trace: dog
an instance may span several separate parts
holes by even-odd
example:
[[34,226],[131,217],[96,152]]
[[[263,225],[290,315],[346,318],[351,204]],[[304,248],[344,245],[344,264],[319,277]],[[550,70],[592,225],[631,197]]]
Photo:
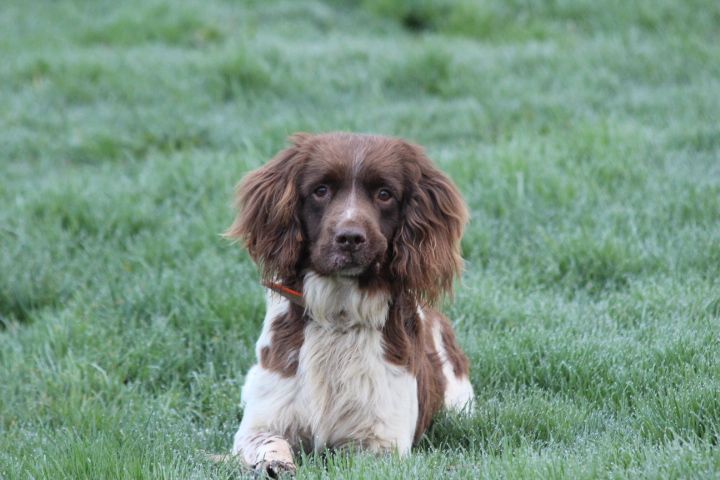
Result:
[[248,174],[236,189],[237,216],[225,235],[243,242],[268,286],[266,315],[256,349],[258,362],[248,371],[242,391],[244,414],[230,453],[255,470],[272,476],[295,471],[293,452],[356,448],[375,453],[394,452],[405,456],[430,425],[433,415],[443,408],[470,411],[475,396],[469,378],[469,361],[458,345],[450,322],[432,306],[445,295],[452,293],[453,280],[461,271],[460,241],[469,213],[454,183],[433,165],[421,147],[397,138],[349,133],[300,134],[290,137],[291,145],[262,167]]

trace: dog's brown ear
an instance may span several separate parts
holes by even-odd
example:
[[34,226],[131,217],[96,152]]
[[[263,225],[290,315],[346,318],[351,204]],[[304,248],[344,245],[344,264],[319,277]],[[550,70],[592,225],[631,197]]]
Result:
[[392,273],[401,283],[404,288],[410,291],[420,299],[432,303],[436,301],[444,294],[451,294],[454,277],[460,275],[463,263],[460,253],[460,242],[464,227],[468,220],[468,212],[465,203],[453,182],[434,166],[421,147],[403,142],[401,150],[406,169],[408,193],[403,203],[402,219],[393,241],[393,257],[390,268]]
[[238,213],[233,223],[224,235],[242,240],[256,263],[260,266],[262,277],[267,280],[280,280],[293,278],[302,252],[303,240],[302,228],[299,216],[299,196],[296,182],[307,155],[304,145],[310,139],[310,134],[296,134],[291,137],[292,146],[278,153],[275,157],[262,167],[249,173],[237,186],[235,203]]

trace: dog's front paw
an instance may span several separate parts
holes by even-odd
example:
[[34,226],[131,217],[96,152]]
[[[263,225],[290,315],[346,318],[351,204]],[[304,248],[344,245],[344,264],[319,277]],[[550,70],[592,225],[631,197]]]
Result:
[[255,473],[259,475],[266,476],[270,478],[280,478],[284,476],[295,476],[296,472],[296,467],[294,463],[290,462],[285,462],[277,460],[265,460],[258,463],[254,466]]

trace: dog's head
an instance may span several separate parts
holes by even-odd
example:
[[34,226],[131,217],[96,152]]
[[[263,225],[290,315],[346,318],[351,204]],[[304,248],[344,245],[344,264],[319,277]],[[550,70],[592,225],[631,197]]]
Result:
[[452,289],[453,277],[459,273],[462,265],[459,244],[467,217],[465,204],[453,183],[434,167],[421,148],[396,138],[342,133],[315,134],[298,134],[291,137],[292,146],[281,152],[263,167],[250,173],[237,187],[237,205],[239,213],[226,235],[242,239],[266,279],[298,279],[309,269],[320,275],[355,277],[362,280],[382,279],[385,283],[431,302]]

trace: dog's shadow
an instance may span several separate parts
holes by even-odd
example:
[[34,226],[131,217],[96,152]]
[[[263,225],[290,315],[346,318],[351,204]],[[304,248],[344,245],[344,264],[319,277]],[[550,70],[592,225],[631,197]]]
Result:
[[481,427],[478,423],[478,417],[477,413],[463,413],[452,411],[442,410],[435,416],[431,425],[419,441],[413,448],[413,451],[422,452],[434,452],[440,450],[464,450],[473,448],[477,446],[478,440],[482,440],[478,435],[481,431]]

